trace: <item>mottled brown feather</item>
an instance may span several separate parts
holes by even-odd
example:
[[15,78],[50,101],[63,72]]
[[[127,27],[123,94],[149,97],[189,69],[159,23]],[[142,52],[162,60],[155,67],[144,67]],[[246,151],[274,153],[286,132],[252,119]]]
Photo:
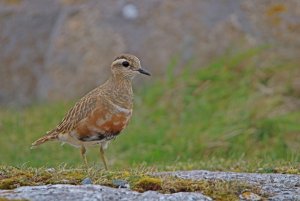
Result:
[[92,91],[79,100],[67,113],[60,123],[52,130],[50,131],[44,136],[32,143],[32,146],[37,146],[44,143],[44,142],[57,139],[59,134],[69,132],[74,129],[78,122],[85,118],[95,107],[96,106],[97,96],[96,97],[97,91],[97,87],[96,89]]
[[75,104],[73,108],[71,108],[63,119],[55,129],[56,132],[59,133],[65,133],[70,131],[74,129],[78,122],[85,118],[95,107],[96,105],[97,97],[93,96],[89,95],[83,97],[80,101]]

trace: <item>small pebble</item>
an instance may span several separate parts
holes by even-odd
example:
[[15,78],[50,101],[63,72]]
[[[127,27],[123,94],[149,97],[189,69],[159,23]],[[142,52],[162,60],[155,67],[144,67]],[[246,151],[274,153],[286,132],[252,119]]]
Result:
[[127,181],[123,180],[115,179],[116,180],[112,180],[112,183],[115,187],[120,188],[125,188],[129,189],[130,187],[129,183]]
[[55,168],[50,168],[46,169],[47,172],[51,173],[55,172]]
[[132,20],[137,18],[139,14],[136,6],[132,4],[128,4],[124,6],[122,10],[123,18],[124,16],[127,20],[128,19]]
[[89,178],[85,178],[81,183],[82,185],[86,185],[93,184],[92,180]]

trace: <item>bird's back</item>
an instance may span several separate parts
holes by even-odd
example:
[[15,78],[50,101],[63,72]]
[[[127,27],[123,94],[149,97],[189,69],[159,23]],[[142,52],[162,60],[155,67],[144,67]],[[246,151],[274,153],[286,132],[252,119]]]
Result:
[[87,116],[95,107],[97,100],[97,95],[101,90],[99,87],[91,91],[83,97],[77,102],[75,104],[66,114],[60,123],[53,129],[47,132],[46,135],[40,138],[34,142],[32,144],[33,147],[42,144],[47,141],[52,140],[54,140],[58,138],[59,134],[64,133],[66,133],[72,130],[77,124],[79,122]]

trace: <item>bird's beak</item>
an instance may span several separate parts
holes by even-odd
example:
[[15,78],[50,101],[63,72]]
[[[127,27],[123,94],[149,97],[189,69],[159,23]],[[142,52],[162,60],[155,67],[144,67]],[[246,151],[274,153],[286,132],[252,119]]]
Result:
[[145,70],[141,68],[140,69],[136,70],[142,74],[144,74],[150,76],[151,76],[151,74]]

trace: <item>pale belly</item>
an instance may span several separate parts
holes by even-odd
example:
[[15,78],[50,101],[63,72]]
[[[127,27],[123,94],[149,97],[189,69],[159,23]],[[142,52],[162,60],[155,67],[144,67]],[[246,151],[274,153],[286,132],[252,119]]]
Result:
[[98,141],[89,141],[85,142],[77,139],[77,138],[72,137],[70,134],[66,133],[64,134],[60,134],[58,139],[59,139],[60,142],[66,143],[77,148],[80,148],[82,146],[87,147],[91,146],[100,145],[105,149],[106,149],[111,140],[115,138],[109,139],[105,139]]

